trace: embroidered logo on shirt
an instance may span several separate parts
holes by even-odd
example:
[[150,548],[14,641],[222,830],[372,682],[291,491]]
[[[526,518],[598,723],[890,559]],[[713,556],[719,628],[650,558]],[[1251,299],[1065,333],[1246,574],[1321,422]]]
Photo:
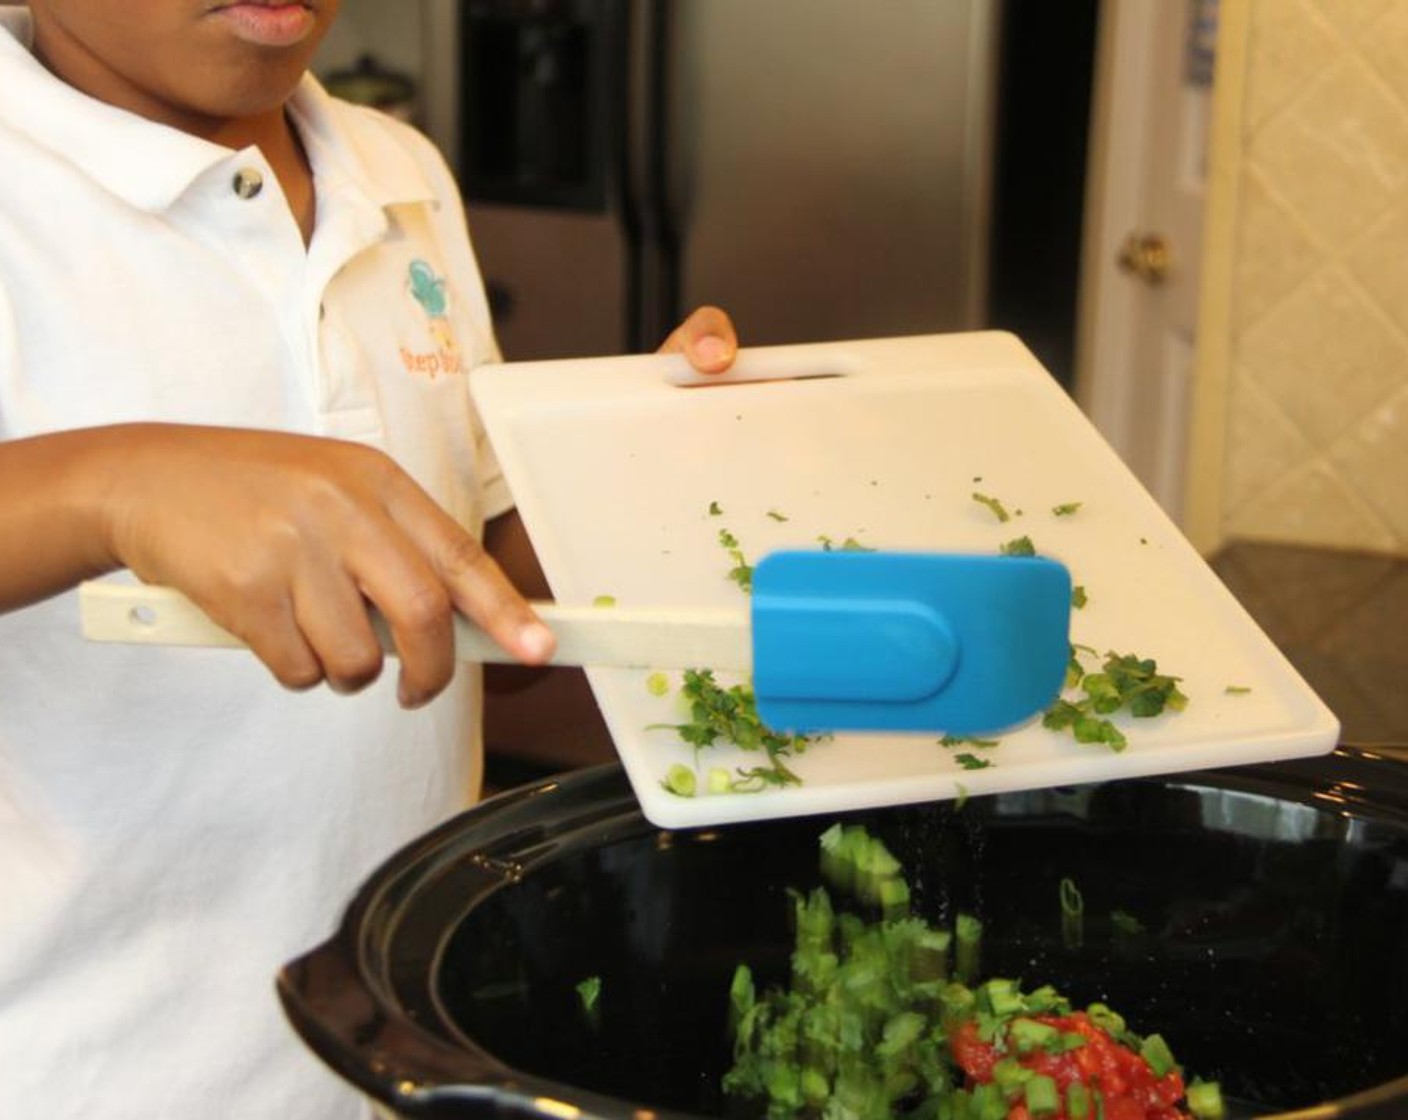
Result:
[[438,277],[432,267],[424,260],[416,259],[410,263],[408,271],[408,287],[411,295],[426,314],[431,335],[437,345],[434,350],[412,350],[404,346],[400,348],[401,359],[409,372],[427,375],[433,378],[440,374],[453,374],[461,372],[462,360],[448,317],[449,301],[444,278]]

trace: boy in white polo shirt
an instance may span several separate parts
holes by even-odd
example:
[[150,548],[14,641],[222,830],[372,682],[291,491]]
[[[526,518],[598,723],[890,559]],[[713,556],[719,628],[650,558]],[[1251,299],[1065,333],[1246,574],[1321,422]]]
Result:
[[[380,858],[465,805],[479,788],[479,674],[453,661],[450,612],[468,613],[525,663],[549,657],[553,640],[516,591],[544,592],[465,390],[468,370],[498,356],[454,181],[427,142],[402,124],[331,99],[304,71],[338,0],[32,0],[29,9],[0,6],[0,1117],[234,1117],[318,1120],[360,1115],[357,1099],[301,1049],[282,1019],[271,986],[276,966],[324,936],[353,889]],[[258,654],[88,645],[79,637],[72,587],[105,573],[179,586]],[[724,314],[701,308],[666,342],[704,370],[727,367],[737,344]],[[398,646],[397,673],[386,673],[366,616],[369,600],[387,616]]]

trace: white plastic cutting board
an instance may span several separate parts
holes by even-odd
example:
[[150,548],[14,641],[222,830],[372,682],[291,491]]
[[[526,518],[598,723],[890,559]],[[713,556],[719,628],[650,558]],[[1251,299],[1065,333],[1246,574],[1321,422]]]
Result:
[[[727,529],[750,562],[775,549],[854,541],[872,549],[992,553],[1017,536],[1028,536],[1039,553],[1064,561],[1088,602],[1072,614],[1071,640],[1091,648],[1156,659],[1160,672],[1181,677],[1187,710],[1149,719],[1115,718],[1130,743],[1121,754],[1030,723],[988,748],[942,746],[937,735],[838,735],[787,761],[803,785],[759,792],[675,796],[660,785],[672,763],[694,767],[703,792],[709,769],[755,766],[759,758],[729,745],[696,751],[658,724],[681,721],[675,673],[667,696],[652,695],[646,671],[589,670],[592,687],[644,812],[659,827],[684,827],[913,802],[1312,755],[1335,747],[1338,723],[1030,352],[1008,333],[985,332],[748,349],[724,382],[694,388],[679,356],[643,356],[485,366],[472,373],[473,393],[557,600],[584,604],[609,595],[622,605],[747,605],[745,593],[726,576],[733,563],[718,537]],[[966,770],[955,758],[964,751],[992,762],[986,769]],[[974,493],[997,499],[1012,516],[1005,524]],[[1075,514],[1057,516],[1054,507],[1080,502]]]

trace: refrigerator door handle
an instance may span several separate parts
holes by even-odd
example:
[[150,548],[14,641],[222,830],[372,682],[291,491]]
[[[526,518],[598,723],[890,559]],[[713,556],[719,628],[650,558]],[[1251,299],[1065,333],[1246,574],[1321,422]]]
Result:
[[621,0],[626,4],[620,136],[621,229],[626,251],[626,342],[631,351],[654,350],[679,320],[679,237],[669,203],[670,139],[671,40],[673,0]]

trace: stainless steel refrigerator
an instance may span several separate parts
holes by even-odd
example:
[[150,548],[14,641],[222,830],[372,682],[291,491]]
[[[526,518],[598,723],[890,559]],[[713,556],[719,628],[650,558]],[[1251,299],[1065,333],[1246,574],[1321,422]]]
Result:
[[463,0],[433,49],[451,59],[457,112],[448,146],[467,197],[471,230],[495,307],[501,342],[510,360],[652,350],[683,312],[706,301],[727,307],[750,345],[966,329],[984,325],[997,56],[996,0]]

